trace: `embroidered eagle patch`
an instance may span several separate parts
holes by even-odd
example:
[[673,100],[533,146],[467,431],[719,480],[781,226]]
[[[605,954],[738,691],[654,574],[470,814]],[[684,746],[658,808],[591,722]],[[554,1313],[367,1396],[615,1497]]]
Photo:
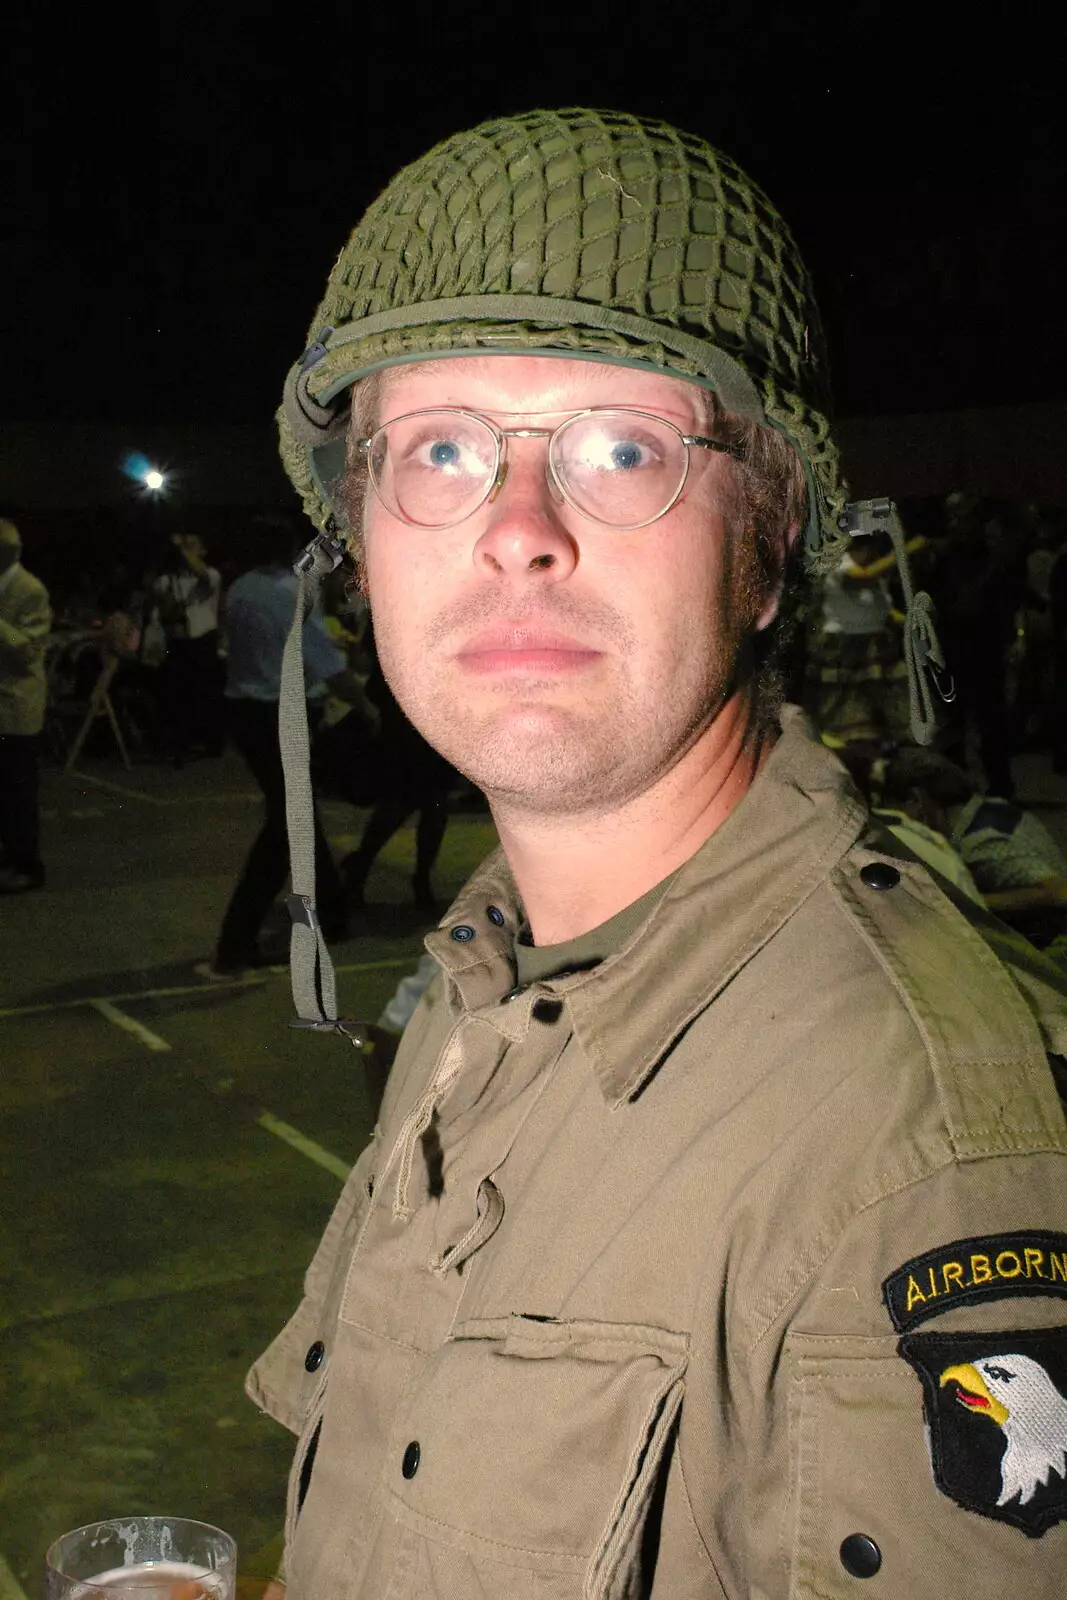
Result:
[[907,1334],[897,1347],[921,1378],[934,1478],[940,1490],[966,1509],[1010,1523],[1036,1539],[1055,1523],[1067,1520],[1067,1328],[974,1334]]

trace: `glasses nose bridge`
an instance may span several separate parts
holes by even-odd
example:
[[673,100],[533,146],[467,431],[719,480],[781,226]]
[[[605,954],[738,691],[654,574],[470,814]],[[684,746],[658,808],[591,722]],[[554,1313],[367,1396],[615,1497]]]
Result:
[[542,439],[548,442],[546,453],[546,464],[551,451],[551,443],[559,428],[509,428],[511,429],[498,429],[501,441],[500,452],[502,462],[506,461],[509,448],[508,441],[513,438],[526,439]]
[[509,472],[509,442],[510,438],[533,439],[543,439],[549,442],[545,453],[544,470],[545,479],[553,495],[558,498],[558,490],[550,464],[551,441],[559,428],[497,428],[496,430],[500,441],[497,472],[488,492],[487,498],[489,505],[496,501],[503,488]]

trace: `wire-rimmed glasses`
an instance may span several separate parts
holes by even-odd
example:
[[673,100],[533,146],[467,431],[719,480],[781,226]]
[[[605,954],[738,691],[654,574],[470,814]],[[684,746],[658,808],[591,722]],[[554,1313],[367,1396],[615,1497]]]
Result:
[[741,449],[708,437],[684,433],[673,423],[653,413],[625,407],[596,407],[576,412],[554,428],[503,428],[487,417],[471,410],[439,407],[415,411],[390,420],[356,445],[365,452],[371,483],[379,499],[392,514],[412,526],[437,529],[455,526],[499,494],[508,472],[508,440],[512,438],[546,438],[546,474],[553,492],[582,516],[622,532],[646,527],[666,514],[679,499],[688,476],[692,446],[742,457]]

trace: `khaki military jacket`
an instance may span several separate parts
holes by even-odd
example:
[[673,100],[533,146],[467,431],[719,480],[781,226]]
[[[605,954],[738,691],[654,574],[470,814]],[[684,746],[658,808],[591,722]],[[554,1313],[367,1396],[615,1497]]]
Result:
[[864,848],[864,811],[839,765],[793,713],[760,778],[620,951],[595,969],[515,988],[516,892],[499,855],[483,865],[427,944],[443,968],[403,1038],[374,1139],[353,1170],[310,1268],[302,1305],[249,1375],[252,1398],[300,1437],[290,1483],[286,1547],[291,1600],[847,1600],[1063,1599],[1067,1592],[1067,1342],[1067,1135],[1047,1053],[1067,1051],[1067,1005],[1034,963],[1007,969],[921,866]]
[[0,576],[0,734],[31,735],[39,733],[43,727],[46,701],[45,646],[52,622],[48,594],[43,584],[17,562]]

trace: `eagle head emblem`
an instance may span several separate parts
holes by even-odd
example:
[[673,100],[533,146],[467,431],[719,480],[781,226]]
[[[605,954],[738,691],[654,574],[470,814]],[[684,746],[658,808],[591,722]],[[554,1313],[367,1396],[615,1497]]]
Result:
[[976,1361],[947,1366],[939,1375],[940,1388],[955,1384],[955,1400],[961,1407],[1001,1428],[1007,1444],[1001,1461],[1001,1490],[998,1507],[1017,1499],[1023,1507],[1034,1497],[1039,1485],[1047,1486],[1052,1472],[1067,1480],[1067,1401],[1037,1360],[1017,1352],[979,1357]]

